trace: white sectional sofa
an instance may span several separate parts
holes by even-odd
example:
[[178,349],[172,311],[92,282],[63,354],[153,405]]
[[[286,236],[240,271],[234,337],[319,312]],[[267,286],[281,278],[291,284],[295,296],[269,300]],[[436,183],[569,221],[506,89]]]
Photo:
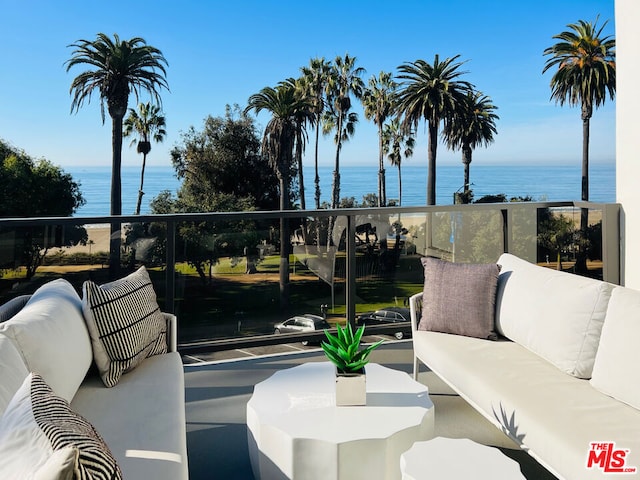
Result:
[[[495,326],[500,338],[496,341],[448,333],[420,330],[423,294],[414,295],[410,300],[415,360],[413,373],[416,377],[420,360],[424,363],[481,414],[503,431],[558,478],[572,480],[603,478],[640,478],[640,292],[534,265],[512,255],[504,254],[496,263],[501,266],[495,300]],[[449,302],[456,302],[456,292],[450,292]],[[425,289],[429,288],[429,279],[425,279]]]
[[[176,317],[166,314],[160,314],[166,323],[162,328],[162,341],[166,341],[166,353],[150,356],[130,371],[123,374],[115,386],[107,389],[93,363],[94,347],[83,314],[83,305],[80,297],[66,280],[55,280],[38,289],[25,304],[25,298],[0,307],[0,440],[0,451],[14,459],[24,454],[23,462],[0,462],[0,478],[25,478],[21,468],[28,468],[27,462],[44,463],[32,466],[37,478],[69,478],[61,474],[46,476],[37,468],[48,469],[53,461],[41,452],[37,455],[32,452],[36,447],[32,445],[24,427],[6,412],[19,412],[18,391],[23,389],[30,372],[38,373],[54,394],[70,403],[70,409],[87,420],[106,444],[120,469],[122,475],[108,478],[141,479],[188,479],[183,365],[176,347]],[[32,437],[39,439],[40,447],[51,450],[51,445],[41,438],[42,432],[36,429]],[[39,419],[35,413],[28,413],[29,417]],[[54,442],[52,457],[57,455]]]

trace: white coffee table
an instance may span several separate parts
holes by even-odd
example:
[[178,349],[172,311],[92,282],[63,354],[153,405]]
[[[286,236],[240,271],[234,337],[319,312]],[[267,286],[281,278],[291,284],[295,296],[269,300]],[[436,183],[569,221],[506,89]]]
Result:
[[317,480],[400,479],[399,456],[417,441],[432,438],[434,426],[434,409],[425,386],[412,380],[408,374],[375,364],[367,364],[367,406],[335,407],[335,367],[327,362],[303,364],[277,373],[255,386],[254,393],[247,405],[248,444],[252,467],[256,479],[272,480],[276,479]]
[[525,478],[521,472],[519,464],[514,460],[501,453],[498,449],[480,444],[468,439],[454,439],[438,437],[428,441],[417,442],[406,452],[401,455],[400,465],[402,474],[402,480],[422,480],[431,479],[466,480],[472,478],[490,478],[494,480],[521,480]]

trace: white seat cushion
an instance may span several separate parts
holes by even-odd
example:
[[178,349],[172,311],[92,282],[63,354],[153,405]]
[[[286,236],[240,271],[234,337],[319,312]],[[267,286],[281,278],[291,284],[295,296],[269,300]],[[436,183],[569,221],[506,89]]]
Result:
[[123,376],[114,387],[106,388],[98,376],[88,378],[79,389],[72,403],[72,408],[90,421],[100,433],[115,457],[125,479],[188,479],[188,469],[186,443],[185,398],[183,365],[179,354],[174,352],[150,357],[135,369]]
[[615,442],[616,448],[629,450],[625,465],[640,467],[640,416],[637,410],[601,393],[592,387],[588,381],[565,374],[543,359],[514,342],[507,341],[489,342],[469,337],[433,332],[414,332],[414,346],[417,356],[483,415],[520,443],[537,459],[560,478],[585,480],[603,478],[603,471],[597,468],[587,469],[586,464],[591,442]]
[[68,401],[72,399],[85,376],[92,362],[92,354],[90,338],[83,318],[81,300],[70,283],[62,279],[57,279],[44,285],[35,292],[22,310],[10,319],[0,325],[0,332],[12,339],[20,351],[29,371],[40,374],[55,393]]
[[640,339],[640,291],[621,287],[615,289],[610,300],[595,361],[591,384],[600,391],[632,406],[640,410],[640,348],[638,348],[638,339]]
[[544,358],[566,373],[581,378],[590,378],[609,299],[615,286],[607,283],[534,265],[510,254],[503,254],[497,262],[502,267],[499,279],[496,307],[496,328],[503,335]]

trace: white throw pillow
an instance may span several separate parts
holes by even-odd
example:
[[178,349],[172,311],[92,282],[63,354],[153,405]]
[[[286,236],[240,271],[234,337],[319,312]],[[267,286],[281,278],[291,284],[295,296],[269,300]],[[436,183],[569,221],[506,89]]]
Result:
[[594,388],[635,408],[640,410],[640,350],[637,343],[640,338],[640,291],[619,287],[614,290],[609,304],[590,383]]
[[145,268],[141,267],[137,271],[122,279],[99,286],[90,281],[85,282],[83,288],[83,311],[92,342],[94,358],[104,384],[109,388],[117,384],[123,374],[133,369],[149,356],[167,352],[167,322],[161,312],[156,300],[155,291]]
[[0,324],[0,332],[13,340],[20,351],[29,371],[38,372],[57,394],[71,402],[91,365],[92,359],[91,343],[82,313],[82,301],[71,284],[65,280],[59,279],[42,286],[35,292],[22,310],[6,322]]
[[549,361],[561,370],[578,378],[590,378],[609,299],[615,286],[604,282],[535,265],[509,254],[503,254],[497,262],[502,267],[499,279],[496,307],[496,327],[500,333]]
[[86,479],[122,479],[122,475],[112,454],[100,436],[86,419],[71,410],[67,401],[54,394],[42,377],[36,374],[29,374],[13,397],[0,421],[0,478],[6,479],[63,480],[79,478]]

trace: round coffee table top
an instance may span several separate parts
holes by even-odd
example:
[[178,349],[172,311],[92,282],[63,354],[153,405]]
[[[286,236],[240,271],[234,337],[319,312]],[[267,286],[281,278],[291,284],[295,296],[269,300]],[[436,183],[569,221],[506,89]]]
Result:
[[444,478],[452,480],[474,478],[490,478],[494,480],[512,480],[525,479],[520,470],[520,465],[514,460],[506,456],[496,448],[483,445],[468,439],[455,439],[438,437],[431,440],[417,442],[407,451],[401,455],[402,480],[417,480],[431,478]]
[[[367,404],[363,406],[335,406],[335,367],[330,362],[310,362],[288,369],[279,371],[266,380],[257,384],[247,406],[247,415],[252,463],[257,478],[316,478],[321,479],[400,478],[399,463],[400,453],[407,449],[416,441],[433,437],[433,405],[428,395],[427,387],[415,381],[406,373],[370,363],[366,367]],[[276,466],[282,477],[275,477],[271,466]],[[387,465],[389,457],[395,457],[394,465]]]

